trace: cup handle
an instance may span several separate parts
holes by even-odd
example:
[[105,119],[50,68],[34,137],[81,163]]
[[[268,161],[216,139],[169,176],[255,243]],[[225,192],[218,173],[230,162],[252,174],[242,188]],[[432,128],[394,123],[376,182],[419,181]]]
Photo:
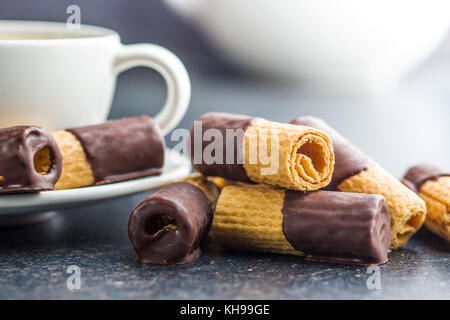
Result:
[[191,85],[189,76],[185,67],[178,57],[173,53],[167,49],[155,44],[134,44],[132,45],[123,45],[116,56],[114,63],[114,69],[117,75],[122,72],[133,67],[142,66],[154,69],[162,75],[166,83],[167,91],[166,99],[163,109],[153,118],[160,127],[163,135],[166,135],[179,124],[187,110],[189,104],[191,93]]

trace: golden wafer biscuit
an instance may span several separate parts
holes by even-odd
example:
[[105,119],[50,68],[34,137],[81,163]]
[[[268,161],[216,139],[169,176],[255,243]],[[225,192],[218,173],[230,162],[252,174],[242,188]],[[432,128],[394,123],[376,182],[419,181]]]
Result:
[[363,193],[372,194],[379,194],[384,196],[388,205],[391,218],[391,249],[398,248],[406,244],[409,238],[421,227],[425,220],[426,210],[426,206],[422,199],[408,189],[397,179],[383,169],[358,148],[343,137],[335,130],[329,126],[322,120],[314,117],[307,116],[294,119],[291,123],[296,124],[309,126],[317,128],[327,133],[332,140],[335,154],[335,166],[332,179],[326,190]]
[[226,248],[232,248],[241,250],[262,251],[276,253],[301,255],[302,253],[294,249],[284,236],[282,229],[283,216],[282,211],[284,196],[284,190],[258,186],[234,186],[230,185],[225,187],[222,191],[214,214],[212,230],[214,236],[221,245]]
[[349,192],[356,192],[360,193],[377,194],[384,196],[389,207],[391,219],[391,248],[397,248],[405,245],[407,241],[422,225],[425,219],[425,214],[426,210],[425,205],[417,195],[403,185],[399,180],[395,178],[378,165],[374,165],[369,168],[341,182],[338,186],[338,191]]
[[288,124],[284,124],[248,116],[213,112],[204,115],[195,121],[190,131],[190,156],[194,169],[207,176],[214,176],[236,181],[247,182],[257,182],[290,189],[306,191],[316,190],[328,185],[332,176],[334,164],[334,155],[331,141],[327,135],[321,131],[316,129]]
[[383,196],[341,192],[319,191],[307,193],[283,189],[279,189],[264,185],[240,185],[226,185],[222,191],[215,210],[212,227],[213,235],[221,246],[239,250],[268,252],[284,254],[301,255],[306,254],[306,259],[335,263],[358,264],[378,264],[386,262],[390,239],[390,220],[387,206]]
[[[307,127],[279,123],[271,121],[259,121],[247,128],[244,138],[243,151],[245,161],[243,165],[248,176],[252,181],[290,189],[308,191],[320,189],[328,185],[331,180],[334,166],[334,155],[331,140],[321,131]],[[267,155],[278,154],[278,165],[271,169],[272,163],[268,164],[263,163],[261,155],[265,153],[267,147]],[[252,159],[252,154],[257,156]]]
[[410,168],[405,175],[404,180],[405,184],[418,193],[421,198],[425,201],[427,209],[425,225],[429,230],[450,242],[450,175],[433,166],[427,165],[421,165]]
[[52,133],[60,149],[63,159],[63,167],[61,176],[56,185],[55,190],[69,189],[93,185],[96,182],[90,165],[86,157],[86,155],[81,144],[73,134],[67,131],[57,131]]
[[102,124],[58,131],[52,133],[63,156],[63,167],[62,174],[56,186],[57,190],[77,188],[120,181],[159,174],[163,165],[165,144],[159,128],[149,116],[140,116],[109,121]]

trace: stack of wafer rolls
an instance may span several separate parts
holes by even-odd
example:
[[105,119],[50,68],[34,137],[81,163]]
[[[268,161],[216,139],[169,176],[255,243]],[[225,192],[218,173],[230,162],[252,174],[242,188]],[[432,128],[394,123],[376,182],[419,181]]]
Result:
[[216,202],[219,195],[219,189],[212,180],[194,174],[183,181],[168,185],[141,201],[133,211],[129,219],[128,230],[129,237],[137,255],[137,261],[144,263],[161,264],[182,264],[190,262],[199,257],[201,252],[198,246],[207,233],[210,227]]
[[190,133],[191,140],[189,145],[191,159],[194,169],[208,176],[217,176],[237,181],[263,183],[274,186],[297,190],[308,191],[316,190],[327,186],[331,180],[334,164],[334,155],[331,141],[325,133],[313,128],[280,123],[242,115],[213,112],[204,115],[197,120],[191,128]]
[[236,249],[298,255],[305,255],[305,259],[325,262],[368,265],[386,263],[390,240],[390,219],[387,205],[383,197],[378,195],[325,191],[304,192],[275,188],[263,185],[249,185],[239,184],[225,186],[222,191],[215,210],[212,230],[215,237],[223,247]]
[[373,194],[380,194],[386,199],[389,209],[391,220],[391,248],[394,249],[405,245],[407,241],[422,225],[425,219],[426,213],[426,206],[422,199],[404,185],[372,160],[360,150],[343,137],[335,130],[326,124],[323,120],[309,116],[294,119],[291,123],[300,125],[313,127],[321,130],[329,135],[332,140],[335,154],[335,166],[331,183],[327,186],[326,190],[336,190],[340,191]]
[[432,165],[419,165],[411,168],[407,171],[403,179],[403,182],[421,197],[425,201],[427,208],[427,213],[425,225],[429,230],[450,242],[450,173],[442,171],[440,168]]
[[0,193],[24,193],[35,192],[54,189],[55,185],[61,174],[62,168],[62,158],[56,142],[49,132],[42,128],[33,126],[17,126],[13,127],[0,129]]
[[102,124],[58,131],[52,133],[57,142],[63,158],[63,167],[61,176],[55,187],[58,190],[75,188],[121,181],[140,177],[160,174],[164,159],[165,144],[158,125],[149,116],[141,116],[109,121]]

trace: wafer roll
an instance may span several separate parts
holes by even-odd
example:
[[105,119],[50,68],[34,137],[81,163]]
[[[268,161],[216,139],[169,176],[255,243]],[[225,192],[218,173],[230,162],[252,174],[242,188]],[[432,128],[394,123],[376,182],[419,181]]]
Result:
[[419,195],[425,202],[427,207],[427,212],[425,225],[429,230],[450,242],[450,173],[442,171],[441,169],[431,165],[419,165],[413,167],[408,170],[404,177],[403,182]]
[[175,182],[186,182],[191,184],[202,190],[205,195],[210,203],[214,210],[222,187],[223,189],[224,179],[215,177],[207,177],[199,173],[195,172],[182,179]]
[[54,189],[55,185],[61,174],[62,166],[62,157],[55,140],[50,133],[40,127],[28,126],[16,126],[14,127],[0,129],[0,194],[5,193],[20,193],[35,192]]
[[384,196],[388,205],[391,219],[391,248],[394,249],[405,245],[407,241],[422,225],[425,219],[426,209],[425,204],[419,197],[406,187],[397,179],[383,169],[358,148],[343,137],[335,130],[326,124],[323,120],[316,118],[307,116],[294,119],[291,123],[317,128],[327,133],[332,138],[335,155],[335,166],[332,181],[326,189],[331,190],[360,193],[377,194]]
[[140,116],[110,121],[97,125],[69,129],[52,133],[56,140],[63,156],[63,168],[61,177],[56,185],[56,190],[67,189],[103,184],[147,176],[160,174],[164,159],[164,141],[158,126],[154,123],[153,119],[147,116]]
[[213,235],[223,247],[241,250],[258,251],[298,255],[306,254],[304,259],[335,263],[368,265],[386,263],[390,239],[390,219],[387,204],[382,196],[365,194],[325,191],[318,191],[306,193],[290,190],[278,189],[262,185],[227,185],[222,191],[215,210],[212,228]]
[[307,127],[284,124],[248,116],[213,112],[204,115],[197,120],[191,128],[190,154],[193,167],[198,171],[207,176],[217,176],[236,181],[265,183],[270,185],[297,190],[310,191],[325,187],[331,180],[334,163],[334,155],[331,141],[326,134],[319,130]]
[[138,262],[156,264],[182,264],[190,262],[199,257],[201,252],[199,245],[208,232],[212,219],[214,207],[219,194],[219,189],[213,182],[203,177],[190,177],[184,182],[177,182],[164,187],[138,204],[131,214],[128,225],[129,238],[135,250]]

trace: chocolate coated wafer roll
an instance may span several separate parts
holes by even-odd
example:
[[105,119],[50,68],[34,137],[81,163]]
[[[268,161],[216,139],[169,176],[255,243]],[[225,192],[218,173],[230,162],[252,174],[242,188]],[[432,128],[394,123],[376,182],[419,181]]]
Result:
[[335,157],[335,166],[332,181],[326,189],[329,190],[374,194],[379,194],[384,196],[388,205],[391,218],[391,248],[394,249],[405,245],[407,241],[422,225],[425,219],[426,209],[424,202],[416,195],[407,188],[397,179],[383,169],[358,148],[343,137],[335,130],[329,126],[322,120],[314,117],[307,116],[294,119],[291,123],[317,128],[327,133],[333,142]]
[[408,170],[404,177],[403,182],[413,190],[425,201],[427,208],[427,212],[425,226],[431,231],[450,242],[450,173],[442,171],[441,169],[432,165],[419,165],[413,167]]
[[305,254],[306,259],[334,263],[357,264],[380,264],[386,262],[390,239],[390,220],[387,204],[382,196],[365,194],[325,191],[319,191],[304,193],[299,191],[279,189],[260,185],[247,186],[239,185],[230,185],[223,188],[214,215],[212,230],[214,236],[223,247],[244,250],[263,251],[286,254]]
[[61,174],[62,166],[62,157],[55,140],[50,133],[40,127],[28,126],[17,126],[13,127],[0,129],[0,193],[16,193],[35,192],[54,189],[55,185]]
[[232,180],[263,183],[275,186],[298,190],[309,191],[325,187],[331,180],[334,163],[334,155],[331,141],[327,135],[321,131],[313,128],[280,123],[242,115],[213,112],[204,115],[194,122],[190,132],[191,137],[190,148],[191,161],[195,169],[205,175],[222,177]]
[[102,124],[77,128],[68,129],[64,131],[52,132],[63,155],[63,169],[61,177],[57,184],[55,189],[67,189],[108,183],[141,177],[160,174],[163,165],[165,144],[159,128],[152,118],[144,115],[143,116],[120,119],[106,122]]
[[214,206],[219,194],[219,189],[214,183],[203,177],[188,178],[185,182],[177,182],[164,187],[138,204],[132,213],[128,225],[129,238],[136,252],[138,262],[157,264],[182,264],[190,262],[198,258],[201,252],[198,246],[208,231],[212,220]]

